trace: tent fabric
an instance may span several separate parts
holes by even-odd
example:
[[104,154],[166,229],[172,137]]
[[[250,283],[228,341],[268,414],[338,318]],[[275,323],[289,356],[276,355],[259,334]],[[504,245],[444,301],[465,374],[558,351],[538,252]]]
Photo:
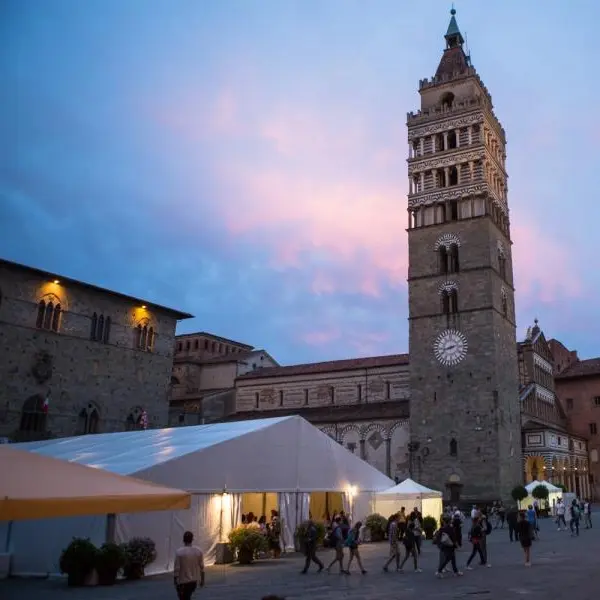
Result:
[[19,448],[48,456],[99,468],[124,475],[131,475],[166,486],[184,489],[192,493],[290,492],[345,491],[352,485],[359,491],[381,491],[393,485],[393,481],[376,469],[347,450],[300,416],[286,417],[153,430],[80,436],[76,437],[18,444]]
[[151,483],[68,462],[3,445],[0,449],[0,471],[3,475],[0,481],[0,520],[10,521],[68,516],[97,515],[112,513],[183,509],[189,508],[191,496],[181,490],[167,488]]
[[441,497],[442,493],[438,491],[428,488],[420,484],[409,478],[408,478],[400,483],[386,490],[379,492],[382,495],[396,495],[417,496],[425,498],[434,497]]
[[541,481],[535,480],[524,487],[530,495],[531,493],[537,486],[542,485],[547,489],[549,493],[562,493],[562,489],[544,480]]

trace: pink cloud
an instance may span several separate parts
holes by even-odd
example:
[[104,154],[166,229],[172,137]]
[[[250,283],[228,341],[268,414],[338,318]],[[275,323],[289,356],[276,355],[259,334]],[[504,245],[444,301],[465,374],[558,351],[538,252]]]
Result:
[[340,332],[336,329],[331,330],[317,330],[304,333],[299,336],[300,340],[311,346],[320,346],[327,345],[340,339]]

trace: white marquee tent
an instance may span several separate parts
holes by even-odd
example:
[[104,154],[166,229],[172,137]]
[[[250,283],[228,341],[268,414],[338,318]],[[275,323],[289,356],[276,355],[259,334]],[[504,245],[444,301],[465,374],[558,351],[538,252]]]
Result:
[[424,517],[430,516],[435,518],[438,523],[443,510],[442,492],[430,489],[409,478],[396,485],[376,494],[374,503],[375,511],[383,516],[387,517],[399,511],[403,505],[407,513],[411,512],[414,507],[419,508]]
[[525,486],[529,496],[520,502],[520,507],[526,507],[534,504],[535,500],[532,495],[533,490],[540,485],[544,486],[548,491],[549,493],[547,501],[547,507],[551,509],[555,502],[564,495],[562,489],[544,480],[541,481],[535,480]]
[[[18,448],[82,464],[184,490],[193,494],[190,510],[159,513],[120,514],[116,520],[116,536],[118,542],[136,536],[149,536],[156,542],[158,558],[148,569],[148,574],[172,570],[173,555],[185,530],[193,531],[198,544],[204,549],[208,565],[214,560],[216,544],[227,539],[228,531],[240,522],[242,497],[245,492],[276,493],[284,530],[282,536],[286,547],[293,545],[293,534],[296,524],[309,517],[310,492],[344,492],[345,506],[357,518],[364,518],[370,509],[374,492],[391,487],[392,480],[350,452],[299,416],[153,430],[91,435],[18,444]],[[12,530],[12,574],[44,574],[57,572],[60,552],[74,536],[88,537],[98,545],[104,541],[106,517],[77,517],[61,519],[14,522]],[[0,540],[3,533],[0,523]]]

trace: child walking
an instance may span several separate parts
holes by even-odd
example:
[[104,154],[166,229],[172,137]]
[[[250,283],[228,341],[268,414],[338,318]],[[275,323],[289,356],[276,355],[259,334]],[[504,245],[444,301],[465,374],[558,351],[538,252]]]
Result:
[[367,573],[363,566],[359,551],[359,533],[363,523],[359,521],[350,530],[346,539],[345,544],[349,549],[350,554],[348,564],[345,573],[349,575],[350,573],[350,565],[355,558],[363,575]]

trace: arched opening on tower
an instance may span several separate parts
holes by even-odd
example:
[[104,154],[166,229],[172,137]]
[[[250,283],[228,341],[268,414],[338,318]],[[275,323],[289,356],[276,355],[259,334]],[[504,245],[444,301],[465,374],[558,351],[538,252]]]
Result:
[[458,290],[454,289],[449,292],[449,310],[450,314],[457,314],[458,312],[458,302],[457,291]]
[[449,131],[447,137],[447,149],[455,149],[457,146],[457,136],[455,132],[456,131]]
[[458,183],[458,172],[457,168],[454,166],[450,168],[448,174],[448,185],[451,186],[456,186]]
[[443,108],[447,110],[451,109],[454,101],[455,95],[451,92],[446,92],[446,93],[442,95],[441,100],[440,100],[442,108]]
[[444,135],[440,133],[435,136],[435,151],[440,152],[445,150],[444,139]]
[[448,274],[448,252],[445,246],[441,246],[438,250],[438,270],[440,274]]
[[448,290],[444,290],[441,295],[441,303],[442,313],[446,315],[450,315],[450,298]]
[[456,457],[458,453],[458,444],[456,440],[457,439],[452,438],[449,445],[449,450],[450,456]]
[[456,244],[452,244],[449,249],[448,255],[448,272],[452,273],[456,273],[460,271],[459,256],[459,249]]

